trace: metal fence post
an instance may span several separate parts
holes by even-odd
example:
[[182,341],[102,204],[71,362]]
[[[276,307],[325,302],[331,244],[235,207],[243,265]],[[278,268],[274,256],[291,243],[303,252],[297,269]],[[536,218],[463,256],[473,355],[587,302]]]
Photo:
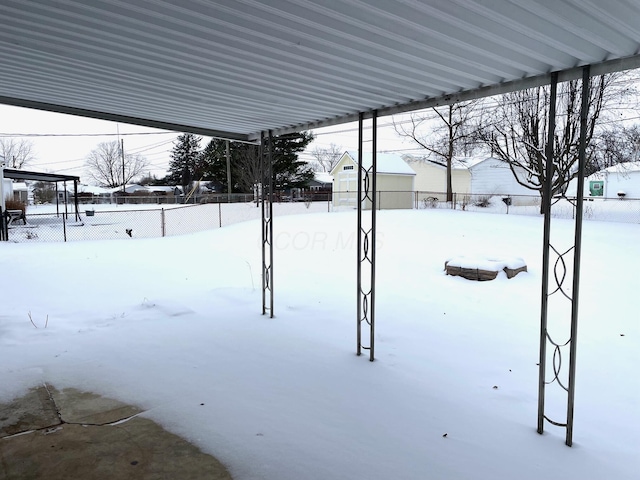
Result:
[[163,207],[161,210],[161,236],[164,237],[165,237],[166,233],[165,218],[165,210]]
[[219,201],[218,205],[219,221],[219,226],[221,229],[222,225],[222,221],[221,208],[221,204]]

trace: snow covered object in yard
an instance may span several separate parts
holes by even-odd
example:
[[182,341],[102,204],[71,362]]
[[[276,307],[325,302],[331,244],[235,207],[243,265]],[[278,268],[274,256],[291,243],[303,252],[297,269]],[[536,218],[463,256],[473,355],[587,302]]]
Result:
[[467,279],[481,281],[494,280],[500,271],[504,271],[509,279],[515,277],[518,273],[527,271],[527,266],[523,259],[518,257],[513,257],[493,258],[478,256],[459,256],[445,261],[445,268],[447,275],[457,276],[461,276]]

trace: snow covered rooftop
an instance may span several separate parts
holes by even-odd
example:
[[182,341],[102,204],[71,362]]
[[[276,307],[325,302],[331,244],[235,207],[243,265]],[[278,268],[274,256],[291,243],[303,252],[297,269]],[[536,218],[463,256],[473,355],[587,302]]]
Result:
[[[404,155],[403,157],[406,162],[410,165],[413,163],[428,163],[437,167],[446,168],[444,161],[439,161],[423,157],[418,158],[410,155]],[[459,159],[454,158],[452,162],[452,169],[457,170],[467,170],[468,168],[467,164],[466,164]]]
[[319,182],[326,183],[332,183],[333,179],[333,176],[328,172],[314,172],[314,179]]
[[[464,167],[471,169],[477,165],[488,160],[493,159],[493,157],[481,156],[475,157],[459,157],[454,159],[455,163]],[[499,159],[495,159],[499,161]]]
[[617,164],[603,170],[603,172],[619,174],[623,174],[631,172],[636,172],[640,171],[640,162],[627,162],[623,163]]
[[[400,155],[385,153],[377,153],[377,172],[381,174],[415,175],[415,172]],[[372,164],[372,156],[371,152],[363,152],[363,166],[366,168],[370,168]],[[350,151],[345,153],[347,153],[356,164],[358,160],[358,152]]]
[[108,194],[112,193],[113,189],[108,189],[103,187],[91,185],[78,184],[78,193],[89,193],[95,195],[101,195]]

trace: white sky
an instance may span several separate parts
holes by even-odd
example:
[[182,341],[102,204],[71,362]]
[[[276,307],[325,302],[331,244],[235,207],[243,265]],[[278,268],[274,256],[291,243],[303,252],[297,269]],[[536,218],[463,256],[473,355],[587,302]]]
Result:
[[[179,133],[125,124],[3,105],[0,105],[0,137],[26,138],[32,142],[36,159],[27,166],[29,170],[79,175],[84,184],[88,179],[84,167],[85,158],[99,143],[124,139],[125,152],[138,153],[146,157],[150,164],[147,171],[160,178],[165,175],[170,159],[170,153],[176,138]],[[341,146],[343,150],[357,150],[357,122],[314,130],[317,139],[310,145],[308,150],[327,147],[332,143]],[[378,145],[380,151],[395,151],[408,149],[413,147],[397,136],[391,123],[391,117],[383,117],[378,120]],[[366,121],[365,126],[365,141],[370,143],[371,131],[371,121]],[[301,155],[302,159],[309,161],[313,159],[310,153],[306,152]],[[209,139],[203,136],[201,147],[205,146]]]
[[123,139],[126,152],[139,153],[147,158],[150,163],[149,171],[159,176],[163,176],[169,161],[169,155],[176,133],[124,124],[22,108],[0,105],[0,135],[6,137],[25,138],[33,142],[36,160],[30,163],[27,168],[31,170],[70,174],[85,177],[83,167],[86,156],[100,143]]

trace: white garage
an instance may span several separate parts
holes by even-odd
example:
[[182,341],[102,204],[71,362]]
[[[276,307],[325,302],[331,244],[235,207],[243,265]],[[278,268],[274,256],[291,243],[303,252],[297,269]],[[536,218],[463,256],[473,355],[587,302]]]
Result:
[[[378,153],[376,157],[377,166],[376,187],[376,209],[411,209],[414,205],[414,188],[416,173],[399,155]],[[358,177],[358,157],[356,152],[345,152],[339,161],[331,171],[334,180],[333,203],[334,207],[345,206],[357,207]],[[363,153],[363,167],[368,170],[372,164],[372,153]],[[363,206],[367,209],[371,209],[371,203],[368,199]],[[371,179],[369,174],[369,183]]]

